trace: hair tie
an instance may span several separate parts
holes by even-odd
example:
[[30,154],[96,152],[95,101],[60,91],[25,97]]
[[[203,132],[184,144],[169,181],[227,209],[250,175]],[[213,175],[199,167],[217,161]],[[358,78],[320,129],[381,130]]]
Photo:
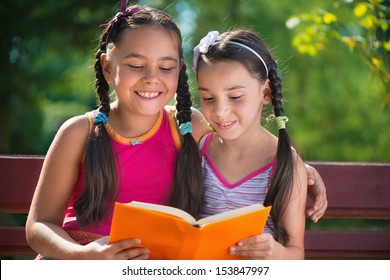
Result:
[[138,6],[137,6],[130,8],[126,8],[127,6],[127,1],[122,0],[121,3],[121,11],[117,13],[115,17],[110,22],[105,24],[101,24],[100,27],[105,26],[111,27],[112,26],[122,17],[126,17],[130,16],[135,13],[140,11],[142,9]]
[[108,121],[108,119],[105,113],[104,112],[100,112],[95,116],[94,120],[94,124],[98,124],[101,123],[106,124]]
[[286,124],[288,121],[289,120],[287,116],[280,116],[276,117],[276,124],[278,129],[281,130],[279,129],[284,129],[286,128]]
[[179,125],[179,127],[181,135],[185,135],[189,133],[192,133],[192,123],[188,121],[188,122],[183,123]]
[[127,2],[129,1],[125,0],[121,0],[121,13],[125,12],[127,7]]

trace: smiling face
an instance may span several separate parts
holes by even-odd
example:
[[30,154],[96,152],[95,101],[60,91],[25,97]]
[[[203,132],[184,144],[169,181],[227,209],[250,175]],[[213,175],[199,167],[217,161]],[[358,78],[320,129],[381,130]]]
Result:
[[235,61],[222,60],[216,62],[206,63],[204,62],[200,63],[197,74],[200,99],[203,114],[212,127],[213,127],[222,139],[227,140],[232,140],[245,135],[249,136],[255,129],[259,129],[260,125],[260,121],[263,104],[268,104],[271,98],[270,91],[267,83],[261,84],[247,69],[242,63]]
[[116,92],[118,101],[118,106],[123,106],[135,113],[146,115],[152,115],[157,113],[172,100],[177,89],[180,68],[182,64],[179,54],[179,48],[178,41],[175,35],[160,27],[156,26],[149,26],[125,30],[120,38],[120,42],[113,47],[109,49],[108,53],[101,56],[101,61],[105,78],[108,82],[112,82]]

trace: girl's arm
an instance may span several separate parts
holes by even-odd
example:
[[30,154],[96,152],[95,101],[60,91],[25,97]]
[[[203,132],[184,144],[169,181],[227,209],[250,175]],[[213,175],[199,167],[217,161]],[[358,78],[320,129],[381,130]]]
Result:
[[305,214],[307,191],[307,174],[305,166],[300,157],[294,152],[294,156],[296,159],[296,171],[294,175],[294,182],[291,197],[281,221],[285,228],[288,232],[290,237],[289,241],[285,246],[275,240],[271,234],[263,234],[250,237],[238,242],[237,246],[231,246],[231,253],[234,255],[249,259],[304,259],[304,243],[305,221]]
[[70,197],[79,175],[79,169],[83,156],[86,142],[89,132],[89,121],[87,116],[79,116],[71,119],[64,123],[53,140],[45,159],[33,198],[26,225],[26,235],[29,245],[37,252],[46,258],[59,259],[133,258],[138,256],[142,256],[142,250],[134,250],[130,252],[122,250],[133,246],[138,240],[128,240],[124,242],[107,245],[106,236],[96,241],[85,246],[79,245],[61,228]]
[[316,222],[323,216],[327,208],[327,204],[328,204],[327,200],[326,189],[325,185],[320,175],[317,170],[313,167],[307,164],[305,164],[307,170],[308,182],[308,196],[313,200],[313,204],[311,208],[306,211],[307,216]]

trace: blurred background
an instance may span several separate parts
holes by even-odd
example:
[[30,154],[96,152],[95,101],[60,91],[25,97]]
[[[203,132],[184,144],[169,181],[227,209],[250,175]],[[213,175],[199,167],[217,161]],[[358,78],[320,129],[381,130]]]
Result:
[[[273,1],[249,0],[242,1],[228,0],[211,1],[207,0],[144,0],[128,2],[155,7],[166,11],[174,17],[182,31],[185,55],[195,106],[199,107],[196,82],[192,70],[192,49],[209,30],[217,30],[222,32],[235,27],[248,27],[254,29],[262,36],[277,58],[283,80],[286,114],[291,118],[287,128],[304,160],[390,162],[390,65],[390,1],[380,0],[359,1],[347,0],[290,1],[286,0]],[[120,0],[69,0],[63,1],[41,0],[2,0],[0,6],[0,62],[1,66],[0,113],[2,124],[0,135],[0,154],[45,154],[59,126],[67,119],[96,108],[93,65],[95,49],[104,24],[119,10]]]

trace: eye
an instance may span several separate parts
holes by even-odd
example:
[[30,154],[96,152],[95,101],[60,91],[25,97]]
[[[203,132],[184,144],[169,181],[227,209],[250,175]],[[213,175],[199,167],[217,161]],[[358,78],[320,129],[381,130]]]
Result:
[[160,67],[161,70],[167,72],[171,71],[175,69],[174,67]]
[[141,69],[144,67],[141,65],[133,65],[129,64],[128,66],[131,68],[136,69]]
[[241,95],[237,96],[234,96],[228,97],[232,100],[237,100],[241,98],[243,96]]
[[202,97],[202,100],[205,102],[210,102],[214,100],[214,98],[212,97]]

